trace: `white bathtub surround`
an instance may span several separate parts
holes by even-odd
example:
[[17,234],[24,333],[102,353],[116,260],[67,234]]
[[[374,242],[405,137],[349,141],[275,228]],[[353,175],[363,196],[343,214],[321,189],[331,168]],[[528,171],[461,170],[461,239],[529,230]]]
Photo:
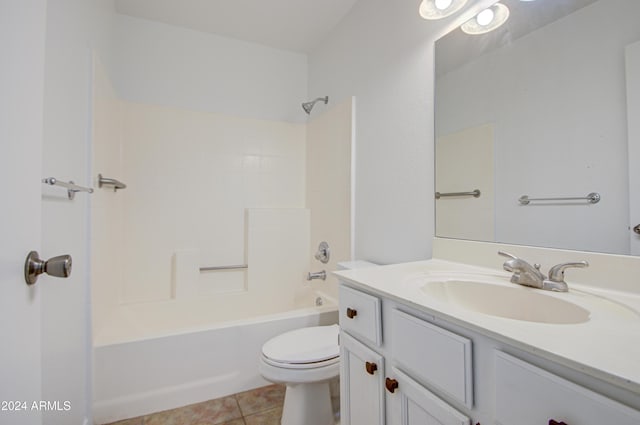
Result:
[[[305,125],[264,121],[123,102],[117,99],[105,74],[98,64],[94,78],[94,107],[95,111],[93,175],[108,173],[128,184],[127,189],[116,192],[102,190],[95,192],[93,213],[93,287],[94,327],[98,329],[119,303],[168,300],[176,289],[172,287],[172,257],[176,251],[198,250],[200,266],[246,263],[247,244],[245,208],[305,208]],[[244,284],[244,272],[225,273],[225,281],[233,287]],[[215,281],[221,274],[208,273],[200,276]]]
[[200,260],[200,252],[196,249],[187,249],[174,252],[172,258],[171,291],[171,299],[184,299],[198,297],[200,276],[199,266]]
[[311,286],[305,283],[305,276],[309,268],[308,252],[310,211],[306,209],[247,209],[248,259],[249,264],[248,275],[248,292],[256,301],[250,305],[262,304],[272,306],[272,308],[287,307],[293,305],[302,299],[309,299],[311,292]]
[[[122,192],[118,193],[111,190],[94,190],[91,199],[91,233],[92,237],[91,254],[91,290],[92,304],[91,309],[93,330],[99,329],[120,301],[123,264],[122,249],[124,242],[124,234],[123,199]],[[123,176],[122,158],[121,121],[121,103],[114,91],[108,76],[99,58],[93,54],[93,92],[92,165],[93,186],[97,188],[97,174],[102,173],[109,176]]]
[[[353,227],[352,190],[353,169],[352,161],[355,144],[353,115],[355,107],[355,98],[349,98],[334,106],[330,105],[322,109],[317,109],[311,113],[307,131],[306,180],[307,180],[306,205],[311,212],[310,261],[312,272],[324,269],[328,271],[336,270],[337,263],[352,258],[352,231]],[[322,264],[313,257],[321,241],[327,241],[331,250],[330,261],[326,264]],[[326,281],[312,281],[311,286],[324,290],[328,287],[337,297],[337,279],[329,274]]]
[[122,301],[129,302],[169,299],[172,253],[181,249],[199,249],[201,266],[245,263],[246,252],[245,208],[303,208],[305,196],[305,125],[263,121],[147,105],[124,103],[123,150],[124,180],[129,186],[122,194],[124,198],[124,217],[125,243],[123,247],[124,264]]
[[[118,303],[112,307],[100,327],[94,329],[94,343],[98,346],[179,333],[225,321],[231,322],[250,317],[286,311],[297,305],[312,305],[313,288],[304,282],[304,275],[308,269],[309,209],[250,209],[246,211],[247,223],[247,269],[215,271],[200,271],[201,253],[195,249],[178,251],[173,256],[172,286],[174,297],[159,301],[145,302]],[[326,291],[328,298],[335,298],[330,291]]]
[[[201,252],[196,249],[181,250],[174,252],[172,260],[172,298],[185,300],[202,297],[223,296],[227,294],[246,293],[257,301],[276,307],[282,305],[290,305],[299,297],[305,297],[312,287],[302,284],[308,265],[307,247],[309,243],[309,209],[268,209],[247,209],[245,213],[246,219],[246,246],[242,249],[247,252],[246,257],[235,263],[206,263]],[[200,268],[238,265],[248,267],[223,270],[200,270]]]

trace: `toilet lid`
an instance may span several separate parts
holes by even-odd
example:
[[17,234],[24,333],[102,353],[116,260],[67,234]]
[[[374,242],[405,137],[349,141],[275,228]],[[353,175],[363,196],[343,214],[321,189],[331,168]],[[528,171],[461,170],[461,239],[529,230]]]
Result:
[[330,326],[322,326],[302,328],[284,333],[271,339],[264,344],[262,350],[265,357],[274,361],[282,363],[309,363],[320,362],[340,356],[338,343],[339,325],[332,325]]

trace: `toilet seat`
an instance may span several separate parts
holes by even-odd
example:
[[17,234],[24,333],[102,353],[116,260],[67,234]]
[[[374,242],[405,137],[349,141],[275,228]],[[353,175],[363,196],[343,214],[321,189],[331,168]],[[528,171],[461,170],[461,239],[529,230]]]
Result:
[[262,361],[269,365],[279,368],[290,369],[308,369],[321,368],[335,364],[339,363],[339,356],[334,357],[334,358],[319,362],[307,363],[285,363],[274,361],[263,355],[262,357]]
[[262,357],[265,362],[277,367],[296,369],[306,369],[327,366],[339,362],[339,348],[338,341],[339,329],[338,325],[301,328],[284,333],[271,339],[264,344],[262,350]]

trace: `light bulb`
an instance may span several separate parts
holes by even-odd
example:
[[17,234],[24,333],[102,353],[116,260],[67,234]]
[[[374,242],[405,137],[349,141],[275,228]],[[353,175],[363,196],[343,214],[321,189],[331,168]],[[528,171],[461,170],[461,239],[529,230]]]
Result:
[[453,0],[435,0],[435,7],[439,10],[444,10],[451,6]]
[[482,11],[477,15],[476,19],[479,25],[484,26],[488,25],[489,24],[493,21],[495,15],[492,9],[490,8],[489,8]]
[[429,20],[441,19],[452,15],[457,12],[465,6],[468,0],[422,0],[422,1],[419,7],[419,13],[422,18]]
[[461,27],[462,31],[468,34],[473,35],[484,34],[496,29],[506,22],[509,17],[509,9],[504,5],[500,3],[495,3],[493,6],[480,12],[475,17],[464,23]]

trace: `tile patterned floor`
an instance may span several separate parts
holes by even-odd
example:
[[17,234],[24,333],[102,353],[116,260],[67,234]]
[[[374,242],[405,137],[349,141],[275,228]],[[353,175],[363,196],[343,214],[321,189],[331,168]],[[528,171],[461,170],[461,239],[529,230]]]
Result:
[[280,425],[285,391],[285,385],[271,385],[230,396],[144,416],[117,422],[109,425]]

